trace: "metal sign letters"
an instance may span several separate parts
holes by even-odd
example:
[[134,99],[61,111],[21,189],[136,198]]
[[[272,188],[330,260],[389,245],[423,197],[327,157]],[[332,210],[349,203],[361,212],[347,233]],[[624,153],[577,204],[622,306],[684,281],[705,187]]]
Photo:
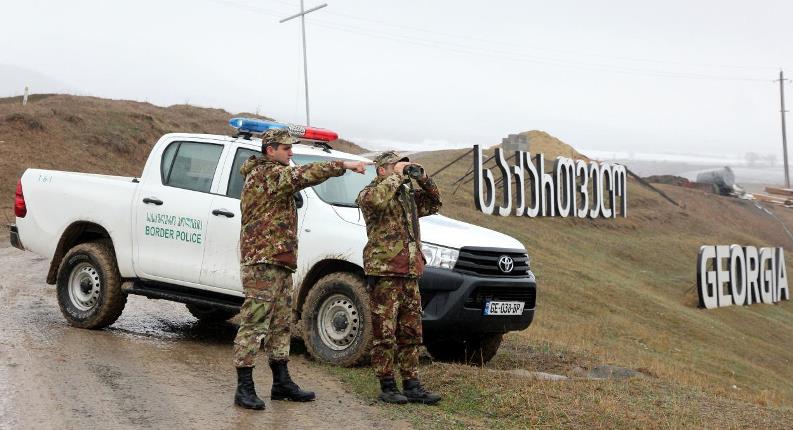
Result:
[[789,292],[783,248],[764,247],[759,249],[751,246],[744,247],[737,245],[703,246],[699,250],[697,278],[700,307],[710,309],[735,305],[750,305],[754,303],[776,303],[782,300],[789,300]]
[[[545,173],[545,160],[543,154],[538,154],[533,164],[530,153],[522,151],[515,151],[515,166],[509,166],[501,148],[496,148],[495,155],[496,164],[501,174],[501,203],[496,209],[496,197],[497,183],[491,170],[483,165],[481,147],[474,144],[474,200],[476,208],[486,214],[496,213],[502,217],[512,214],[516,216],[539,217],[616,218],[618,213],[627,217],[627,185],[626,168],[618,164],[588,162],[557,156],[551,173]],[[514,184],[515,206],[513,211],[513,186]]]

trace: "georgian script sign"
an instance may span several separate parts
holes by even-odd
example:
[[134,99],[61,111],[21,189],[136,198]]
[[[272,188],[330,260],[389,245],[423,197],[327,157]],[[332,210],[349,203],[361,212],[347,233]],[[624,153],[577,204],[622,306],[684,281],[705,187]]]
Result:
[[789,292],[783,248],[764,247],[759,249],[751,246],[743,247],[738,245],[724,246],[701,246],[698,258],[698,282],[699,306],[708,309],[737,305],[750,305],[754,303],[776,303],[782,300],[789,300]]
[[[474,145],[474,201],[477,209],[488,215],[495,212],[501,216],[511,215],[532,217],[545,216],[543,217],[616,218],[618,211],[623,217],[627,217],[627,187],[626,168],[618,164],[588,162],[562,157],[556,157],[552,173],[545,173],[545,160],[543,154],[537,154],[534,164],[529,152],[515,151],[515,166],[509,166],[500,147],[495,149],[495,160],[502,177],[501,202],[496,211],[496,184],[494,176],[490,169],[483,166],[481,145]],[[513,186],[514,184],[515,206],[513,211]]]

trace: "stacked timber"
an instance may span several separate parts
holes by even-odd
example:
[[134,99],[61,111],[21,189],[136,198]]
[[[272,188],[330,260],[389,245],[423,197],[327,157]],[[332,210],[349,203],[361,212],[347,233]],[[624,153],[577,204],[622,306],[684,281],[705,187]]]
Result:
[[777,205],[788,207],[793,207],[793,189],[777,187],[765,187],[766,194],[754,194],[755,201],[756,200]]

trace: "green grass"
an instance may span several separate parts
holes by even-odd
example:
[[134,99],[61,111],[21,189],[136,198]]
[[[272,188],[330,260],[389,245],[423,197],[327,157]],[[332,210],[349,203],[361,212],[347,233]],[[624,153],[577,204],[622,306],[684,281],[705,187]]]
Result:
[[[436,177],[444,199],[442,214],[497,230],[517,238],[528,248],[539,284],[535,322],[526,330],[509,334],[495,359],[483,369],[435,363],[421,368],[426,384],[446,397],[436,408],[422,406],[382,407],[396,418],[407,420],[418,428],[759,428],[790,428],[793,421],[793,305],[789,302],[712,310],[697,309],[696,256],[701,244],[732,244],[793,247],[779,223],[749,202],[706,194],[700,191],[667,186],[661,188],[682,206],[676,207],[634,181],[629,182],[629,217],[605,220],[549,219],[487,216],[474,210],[470,184],[453,194],[452,182],[470,167],[467,163],[454,166]],[[503,371],[521,369],[571,375],[574,367],[587,369],[600,364],[612,364],[641,370],[646,377],[627,380],[549,382],[529,380]],[[374,400],[378,389],[369,369],[330,369],[363,399]],[[418,158],[431,172],[458,154],[457,150],[421,154]],[[793,226],[793,210],[770,208],[786,223]]]
[[785,428],[793,419],[793,411],[783,408],[748,405],[742,402],[713,396],[699,389],[684,386],[650,376],[625,380],[606,380],[536,381],[493,369],[437,363],[421,367],[422,378],[428,387],[444,396],[443,401],[436,406],[416,405],[388,405],[377,402],[378,384],[370,368],[344,368],[325,366],[328,371],[340,379],[347,387],[361,398],[376,404],[392,418],[409,422],[417,429],[465,429],[469,428],[518,429],[531,427],[568,428],[690,428],[694,427],[725,428]]

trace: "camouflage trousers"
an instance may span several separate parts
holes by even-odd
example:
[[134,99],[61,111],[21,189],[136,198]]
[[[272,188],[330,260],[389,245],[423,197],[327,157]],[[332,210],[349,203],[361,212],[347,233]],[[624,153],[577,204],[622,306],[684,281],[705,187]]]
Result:
[[418,370],[419,348],[422,343],[422,311],[417,278],[385,277],[377,277],[370,294],[374,340],[371,352],[371,361],[375,374],[379,378],[394,376],[395,355],[403,379],[414,379],[418,377]]
[[234,366],[239,367],[254,367],[257,354],[263,343],[265,353],[269,355],[269,360],[279,360],[288,359],[290,347],[291,309],[293,288],[291,271],[279,266],[266,264],[241,266],[241,275],[245,299],[240,312],[240,324],[234,343]]

